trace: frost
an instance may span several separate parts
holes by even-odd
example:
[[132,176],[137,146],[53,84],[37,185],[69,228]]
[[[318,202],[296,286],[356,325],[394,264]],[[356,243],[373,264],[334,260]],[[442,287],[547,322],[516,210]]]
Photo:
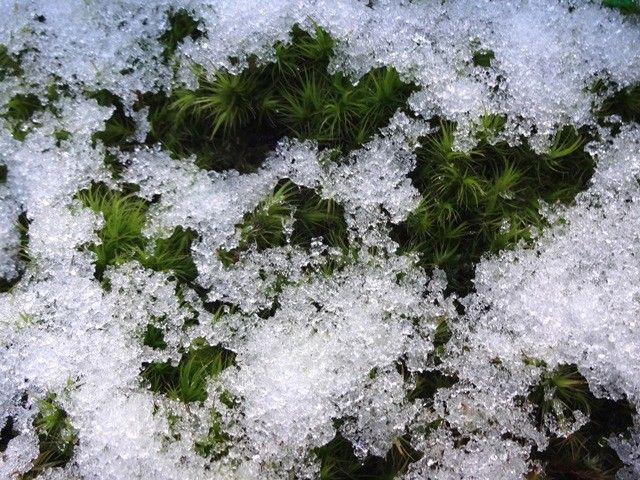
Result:
[[[401,475],[406,479],[515,479],[542,467],[530,454],[544,451],[551,438],[570,436],[590,421],[584,411],[569,409],[564,417],[538,410],[528,395],[556,366],[575,365],[596,397],[625,401],[640,409],[639,342],[640,296],[640,127],[636,124],[598,125],[594,114],[605,96],[640,81],[639,21],[591,2],[544,0],[493,2],[488,0],[435,2],[375,1],[232,1],[0,1],[0,43],[20,61],[21,72],[0,79],[0,167],[7,168],[0,189],[0,421],[12,420],[14,434],[0,454],[0,478],[18,478],[32,467],[40,451],[34,423],[38,400],[54,394],[78,436],[69,463],[44,470],[38,479],[240,479],[317,478],[321,467],[318,451],[338,435],[351,445],[358,461],[385,456],[402,441],[421,454]],[[350,152],[329,151],[310,140],[283,138],[254,173],[202,171],[192,158],[172,158],[159,146],[145,142],[153,128],[152,110],[135,104],[145,94],[194,85],[193,62],[212,75],[222,68],[237,73],[251,63],[273,61],[275,41],[289,42],[294,23],[311,33],[318,24],[338,40],[329,70],[348,73],[354,82],[372,68],[392,66],[417,88],[408,101],[372,139]],[[564,124],[590,128],[593,140],[586,148],[598,163],[590,186],[570,206],[543,205],[549,227],[533,239],[481,261],[476,268],[475,291],[464,299],[448,294],[445,272],[420,268],[417,254],[400,254],[388,233],[422,201],[411,179],[420,138],[434,131],[428,122],[437,116],[457,123],[457,148],[472,148],[482,114],[504,115],[507,126],[494,138],[545,149],[553,133]],[[199,274],[192,283],[117,258],[100,277],[89,244],[97,244],[104,219],[77,201],[77,193],[95,184],[133,193],[149,203],[143,236],[164,239],[178,226],[195,234],[190,253]],[[341,206],[347,227],[344,246],[331,247],[327,239],[313,235],[306,247],[292,244],[293,216],[281,222],[286,241],[279,247],[242,246],[233,262],[223,262],[219,252],[240,247],[242,221],[285,179]],[[165,392],[152,391],[140,372],[152,362],[176,367],[187,351],[204,343],[232,351],[236,362],[219,374],[206,376],[206,400],[183,403]],[[89,97],[104,88],[120,99],[135,128],[125,149],[107,148],[95,137],[115,111]],[[625,465],[617,477],[627,480],[640,476],[638,415],[628,435],[612,435],[609,442]],[[202,37],[179,39],[176,51],[167,57],[160,37],[169,29],[169,13],[183,10],[198,23]],[[35,94],[44,105],[25,124],[23,139],[12,138],[9,102],[17,94]],[[163,333],[163,348],[145,345],[144,334],[150,324]],[[448,378],[447,383],[415,396],[421,378]],[[117,173],[104,165],[107,152],[117,159]],[[449,341],[434,345],[443,324],[448,330]],[[597,79],[606,85],[604,93],[593,91]]]
[[[396,361],[411,349],[418,349],[426,356],[431,348],[429,337],[434,328],[434,319],[440,311],[423,300],[424,278],[399,258],[381,263],[372,258],[369,264],[349,267],[329,278],[318,277],[284,288],[279,297],[279,307],[274,316],[248,330],[236,360],[239,371],[222,384],[235,396],[243,399],[241,409],[243,443],[247,445],[246,456],[265,464],[275,461],[283,462],[283,470],[292,469],[308,450],[330,441],[336,433],[332,420],[352,415],[357,421],[344,427],[349,436],[359,439],[361,453],[385,454],[394,438],[402,433],[413,409],[403,409],[404,392],[402,378],[394,367]],[[401,271],[408,275],[400,282],[395,279]],[[421,337],[423,341],[413,342],[415,336]],[[380,373],[370,379],[372,370]],[[411,319],[420,319],[417,327]]]

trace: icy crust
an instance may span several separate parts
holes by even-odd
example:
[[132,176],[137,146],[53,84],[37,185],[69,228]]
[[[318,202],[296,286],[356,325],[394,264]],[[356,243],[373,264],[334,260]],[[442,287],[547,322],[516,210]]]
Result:
[[18,259],[20,243],[20,233],[18,227],[19,206],[12,196],[10,191],[4,184],[0,184],[0,278],[9,281],[17,277],[19,265]]
[[[577,206],[562,212],[562,224],[547,232],[534,246],[486,260],[478,267],[475,280],[477,293],[469,303],[469,310],[483,334],[488,330],[509,338],[508,342],[496,342],[496,346],[505,350],[498,355],[514,358],[523,354],[557,363],[576,363],[595,389],[614,397],[625,395],[637,403],[640,396],[640,379],[634,373],[634,359],[640,355],[638,339],[638,317],[640,313],[640,289],[635,279],[640,273],[638,225],[640,220],[638,172],[640,136],[638,125],[624,129],[609,145],[603,144],[592,148],[599,164],[591,189],[577,198]],[[485,306],[490,306],[490,314],[480,314]],[[620,176],[622,171],[627,172],[623,182]]]
[[20,62],[26,78],[34,84],[46,85],[55,79],[60,83],[69,85],[72,89],[87,86],[97,89],[105,88],[119,95],[129,104],[135,100],[135,91],[153,91],[171,84],[171,68],[162,63],[163,46],[157,40],[167,28],[167,12],[171,7],[171,2],[141,2],[137,1],[107,2],[29,1],[21,2],[4,1],[0,3],[0,43],[6,45],[11,53],[20,54]]
[[[337,275],[324,277],[318,269],[333,253],[317,239],[309,251],[291,246],[259,252],[250,251],[232,268],[224,268],[213,256],[217,247],[238,245],[237,223],[284,177],[344,203],[352,221],[352,247],[361,249],[363,234],[392,221],[401,221],[415,204],[417,193],[405,178],[413,163],[411,146],[425,126],[399,114],[381,135],[340,164],[333,164],[312,143],[285,140],[257,174],[241,176],[233,171],[220,174],[201,172],[188,160],[176,161],[156,149],[141,149],[123,157],[127,166],[120,181],[138,183],[141,198],[153,199],[146,228],[151,237],[178,225],[196,230],[200,238],[192,250],[200,272],[198,283],[209,288],[208,299],[236,303],[240,310],[213,323],[195,292],[177,288],[167,274],[152,273],[133,263],[108,269],[102,284],[94,278],[93,256],[85,247],[97,242],[103,219],[73,198],[94,180],[118,187],[103,165],[101,144],[92,147],[91,131],[99,130],[111,111],[91,101],[62,101],[57,117],[45,112],[22,143],[6,139],[7,188],[30,222],[28,252],[31,260],[21,282],[0,297],[2,361],[2,421],[12,416],[19,431],[2,456],[2,471],[9,479],[29,470],[38,454],[33,423],[39,399],[52,392],[78,435],[73,455],[66,468],[44,472],[44,477],[113,478],[204,478],[213,471],[220,478],[280,478],[285,472],[296,471],[303,478],[314,478],[319,466],[312,451],[335,436],[334,418],[345,416],[342,433],[355,444],[359,455],[384,454],[418,410],[404,399],[408,387],[394,366],[400,357],[419,369],[429,355],[436,318],[455,310],[442,297],[443,282],[430,283],[411,257],[396,257],[390,249],[371,257],[364,248]],[[147,390],[139,375],[143,363],[168,360],[174,364],[197,337],[230,348],[237,354],[237,365],[210,386],[210,398],[203,404],[186,407]],[[195,453],[194,443],[206,433],[212,410],[220,410],[225,431],[233,441],[228,453],[214,464]],[[167,347],[159,352],[141,344],[147,324],[161,325]],[[334,194],[344,178],[355,178],[373,190],[360,201],[346,190]],[[224,405],[217,399],[222,390],[240,400],[236,409]],[[279,307],[269,320],[255,315],[262,308],[271,306],[277,298]],[[57,143],[52,132],[59,127],[71,133],[69,139]],[[189,328],[183,327],[196,311],[201,321]],[[282,291],[273,287],[274,279],[286,277]],[[291,373],[282,377],[282,367]]]
[[[482,261],[476,271],[476,293],[465,299],[467,320],[455,324],[453,340],[447,347],[449,355],[444,366],[457,374],[460,382],[451,388],[438,391],[435,398],[436,418],[448,425],[446,429],[439,425],[435,437],[427,435],[423,449],[428,454],[410,468],[409,478],[466,478],[465,473],[481,457],[484,470],[477,478],[515,478],[525,475],[527,449],[536,446],[540,452],[547,445],[546,433],[565,436],[578,429],[587,420],[578,412],[573,413],[573,423],[558,423],[553,417],[545,418],[545,429],[540,429],[531,418],[531,406],[521,401],[542,372],[525,359],[542,359],[551,369],[560,364],[576,364],[596,395],[616,399],[626,398],[637,407],[640,390],[635,363],[640,354],[638,338],[638,317],[640,313],[640,294],[638,286],[640,240],[637,233],[640,217],[637,175],[640,129],[635,125],[623,129],[618,137],[590,146],[599,163],[592,187],[579,197],[575,206],[549,216],[558,223],[535,243]],[[620,473],[620,478],[634,478],[638,471],[637,437],[614,437],[611,442],[629,468]],[[448,449],[442,446],[450,434],[450,426],[468,442],[463,449]],[[414,428],[418,435],[426,422],[418,422]],[[517,442],[500,437],[508,432]]]
[[[329,442],[335,435],[334,419],[347,419],[341,430],[354,439],[361,455],[369,453],[384,456],[397,436],[402,434],[415,409],[407,405],[402,375],[395,369],[395,363],[404,355],[422,355],[423,362],[432,349],[430,339],[435,328],[435,318],[444,312],[423,298],[425,278],[407,259],[399,257],[383,261],[374,258],[346,268],[330,277],[321,276],[283,288],[278,300],[280,306],[273,316],[248,329],[236,359],[238,370],[226,376],[223,386],[234,396],[242,399],[238,414],[241,419],[244,455],[263,464],[281,463],[284,471],[296,468],[309,450]],[[398,281],[401,272],[407,275]]]
[[[9,281],[20,271],[24,276],[9,292],[0,294],[0,427],[11,416],[16,434],[0,454],[0,478],[18,478],[32,467],[40,450],[34,425],[39,399],[54,393],[78,436],[68,465],[45,470],[39,479],[222,479],[317,478],[320,466],[315,450],[339,434],[352,444],[357,457],[383,456],[404,433],[423,456],[409,467],[404,479],[519,479],[531,470],[531,448],[545,449],[550,435],[567,436],[587,421],[577,412],[564,424],[548,416],[540,426],[526,397],[543,372],[524,357],[538,359],[550,366],[576,364],[595,394],[640,405],[638,321],[640,317],[639,257],[640,129],[631,125],[589,147],[599,164],[591,187],[568,209],[549,208],[550,229],[536,242],[485,260],[477,268],[476,293],[463,300],[467,314],[458,316],[441,271],[428,277],[411,256],[397,256],[387,228],[404,220],[421,198],[409,180],[417,138],[430,130],[423,121],[400,113],[367,145],[336,161],[313,143],[284,138],[255,174],[202,172],[191,159],[173,159],[155,146],[118,154],[125,171],[117,181],[103,164],[104,148],[91,140],[113,111],[79,95],[80,87],[111,89],[130,106],[136,93],[172,85],[157,38],[166,28],[166,10],[184,7],[200,22],[207,36],[180,45],[177,59],[184,65],[196,60],[212,72],[238,56],[238,70],[250,54],[269,61],[274,40],[285,40],[294,22],[311,29],[313,19],[339,39],[334,66],[359,76],[372,67],[390,64],[423,87],[410,102],[424,118],[437,114],[457,121],[462,132],[484,111],[508,114],[507,140],[536,131],[544,138],[559,123],[590,124],[593,95],[584,89],[601,73],[621,87],[639,79],[638,25],[596,5],[535,0],[530,2],[448,2],[444,4],[326,2],[104,3],[0,2],[0,41],[20,56],[25,82],[9,77],[1,92],[30,91],[54,74],[72,90],[50,110],[35,114],[23,143],[13,139],[4,125],[0,134],[0,163],[7,166],[7,180],[0,185],[0,276]],[[97,242],[103,219],[73,198],[94,181],[116,188],[135,183],[139,196],[151,202],[144,234],[151,238],[167,236],[177,225],[197,232],[191,251],[199,273],[193,289],[177,283],[169,273],[156,273],[133,262],[108,268],[101,283],[94,276],[95,257],[85,246]],[[231,267],[219,261],[217,250],[239,246],[238,224],[284,178],[342,205],[348,229],[348,253],[314,239],[309,249],[289,245],[258,251],[249,247]],[[139,375],[144,364],[168,361],[174,366],[197,340],[232,350],[236,363],[208,381],[206,401],[185,404],[148,388]],[[409,376],[437,370],[458,381],[427,399],[407,400],[414,384],[398,372],[400,361]],[[640,472],[637,416],[634,431],[609,441],[625,464],[620,479],[635,479]],[[29,223],[28,264],[18,263],[19,235],[14,222],[23,212]],[[445,320],[453,333],[436,366],[433,344],[437,324]],[[143,335],[149,323],[163,329],[165,350],[144,346]],[[196,453],[196,444],[207,439],[214,427],[222,429],[209,456]],[[495,52],[490,68],[472,65],[472,55],[479,48]],[[149,127],[143,110],[135,114],[139,142]],[[55,130],[70,132],[68,140],[56,140]],[[217,315],[209,313],[213,302],[223,306]]]
[[[452,0],[441,4],[384,0],[374,2],[289,0],[266,2],[251,0],[204,2],[184,0],[101,2],[30,1],[16,3],[8,0],[0,3],[0,44],[6,45],[10,53],[19,54],[26,82],[10,77],[3,86],[17,92],[34,90],[31,85],[46,85],[52,81],[77,89],[107,89],[119,95],[129,108],[140,92],[168,90],[179,84],[196,85],[190,66],[198,64],[211,74],[222,68],[238,73],[252,57],[264,62],[274,59],[273,43],[288,42],[290,29],[295,23],[312,32],[315,24],[327,29],[338,42],[331,68],[349,72],[355,81],[373,67],[392,66],[421,88],[409,100],[412,109],[426,119],[436,115],[455,121],[463,134],[457,139],[459,148],[470,148],[474,142],[468,135],[476,119],[485,113],[505,114],[508,120],[504,137],[513,143],[535,134],[533,145],[540,149],[559,125],[593,125],[592,108],[602,98],[591,89],[597,79],[604,80],[611,90],[640,81],[640,60],[637,54],[640,36],[637,20],[623,17],[618,11],[601,7],[598,2],[543,0],[508,2]],[[166,59],[160,38],[169,27],[169,12],[186,11],[198,24],[202,37],[182,39],[173,58]],[[474,55],[491,52],[490,66],[474,64]]]

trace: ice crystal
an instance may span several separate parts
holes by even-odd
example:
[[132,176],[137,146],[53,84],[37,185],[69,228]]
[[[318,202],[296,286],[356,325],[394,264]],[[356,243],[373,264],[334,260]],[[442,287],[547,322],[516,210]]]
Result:
[[[605,96],[640,81],[639,21],[593,2],[538,0],[505,2],[453,0],[449,2],[258,0],[203,2],[188,0],[85,2],[0,0],[0,44],[17,66],[0,75],[0,422],[3,429],[0,478],[37,474],[44,479],[319,478],[321,449],[337,437],[350,444],[357,462],[384,457],[403,441],[418,453],[400,475],[407,479],[514,479],[543,466],[531,453],[544,451],[552,438],[568,437],[589,423],[588,412],[568,407],[562,416],[533,402],[531,393],[558,367],[573,364],[595,397],[627,402],[636,409],[635,427],[608,440],[625,466],[617,474],[623,480],[639,477],[639,385],[640,251],[640,127],[614,116],[598,123],[595,112]],[[314,141],[283,137],[253,173],[205,171],[191,158],[174,158],[151,140],[153,110],[140,105],[145,94],[195,86],[194,63],[210,76],[223,69],[233,72],[275,59],[274,43],[288,41],[295,24],[312,33],[318,24],[336,40],[329,70],[346,73],[355,82],[370,69],[388,65],[417,86],[407,105],[367,142],[350,152],[323,149]],[[473,293],[461,299],[449,294],[444,272],[420,267],[418,255],[400,252],[388,232],[415,210],[422,198],[410,179],[420,138],[432,132],[433,116],[457,123],[456,148],[471,149],[477,140],[478,119],[487,113],[506,120],[494,139],[528,143],[541,152],[561,125],[585,126],[593,140],[586,148],[598,163],[591,184],[570,206],[544,205],[547,228],[534,238],[477,264]],[[135,195],[148,204],[142,235],[149,239],[167,238],[178,227],[194,234],[189,254],[198,273],[194,281],[180,281],[171,271],[156,272],[123,255],[98,274],[90,245],[98,245],[105,219],[79,202],[77,193],[98,184]],[[314,233],[305,245],[294,244],[295,210],[281,219],[283,244],[263,248],[242,242],[242,221],[286,179],[339,206],[347,229],[341,245]],[[78,437],[67,463],[32,473],[43,445],[34,423],[41,400],[53,395]],[[157,389],[141,372],[159,365],[178,373],[191,351],[206,347],[233,355],[233,364],[196,371],[202,395],[187,403],[165,385]],[[117,97],[132,125],[125,145],[105,147],[98,134],[115,112],[95,99],[103,88]],[[176,11],[191,17],[202,34],[177,39],[174,52],[162,40]],[[16,96],[35,95],[42,106],[17,121],[11,105]],[[163,336],[157,346],[144,341],[150,326]],[[542,389],[543,401],[553,401],[553,388]]]

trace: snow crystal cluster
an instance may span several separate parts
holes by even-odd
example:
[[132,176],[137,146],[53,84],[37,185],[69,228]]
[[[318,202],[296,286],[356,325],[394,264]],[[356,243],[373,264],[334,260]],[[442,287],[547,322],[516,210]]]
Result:
[[[566,436],[589,421],[577,410],[567,425],[548,417],[541,427],[527,396],[547,368],[575,364],[596,397],[627,401],[640,412],[640,125],[630,123],[610,129],[598,126],[593,113],[605,96],[640,81],[640,23],[594,1],[549,0],[416,2],[395,0],[364,1],[258,0],[64,1],[0,0],[0,43],[20,64],[20,73],[0,75],[0,170],[0,244],[0,286],[12,285],[0,294],[0,478],[19,479],[33,468],[42,447],[35,425],[42,399],[53,394],[76,434],[72,456],[65,464],[37,472],[43,479],[245,479],[320,478],[319,450],[338,435],[350,443],[356,458],[385,457],[402,436],[420,454],[402,475],[406,479],[518,479],[539,467],[531,451],[544,451],[551,436]],[[132,111],[139,95],[193,85],[193,63],[212,75],[221,68],[239,72],[253,56],[264,63],[273,59],[275,41],[289,42],[293,25],[309,30],[322,25],[337,41],[330,70],[347,72],[355,81],[372,68],[389,65],[418,87],[409,99],[407,113],[397,112],[372,140],[335,161],[313,141],[283,138],[255,173],[205,171],[191,158],[173,158],[159,146],[143,143],[149,127],[146,110]],[[507,123],[499,139],[515,144],[524,138],[541,150],[561,124],[598,129],[597,139],[586,147],[597,163],[592,182],[571,207],[547,207],[548,229],[536,240],[482,260],[476,268],[475,292],[462,299],[447,293],[447,277],[439,270],[426,274],[414,254],[400,255],[389,231],[419,205],[421,197],[410,178],[420,137],[432,132],[428,122],[434,115],[457,122],[457,148],[473,148],[475,122],[486,113],[505,115]],[[170,272],[155,272],[134,261],[108,267],[100,280],[95,277],[96,246],[105,218],[79,202],[76,194],[98,182],[116,190],[135,185],[137,197],[150,202],[142,235],[150,239],[167,238],[177,226],[196,233],[190,252],[199,275],[191,285],[180,284]],[[241,245],[240,222],[285,178],[343,207],[349,251],[332,248],[319,237],[308,248],[291,244],[259,250],[250,246],[229,266],[218,253]],[[202,342],[234,352],[234,364],[207,380],[205,400],[187,403],[149,388],[140,371],[152,362],[178,366],[185,351]],[[125,166],[117,177],[105,164],[106,147],[94,136],[114,112],[86,94],[103,88],[118,96],[137,125],[135,148],[109,151]],[[625,466],[617,473],[620,479],[640,478],[640,414],[631,430],[607,440]],[[159,38],[169,29],[169,12],[186,11],[204,35],[182,39],[169,61]],[[11,97],[32,94],[48,107],[33,113],[19,140],[9,119]],[[427,398],[411,398],[418,376],[438,371],[456,380]],[[147,325],[162,325],[166,347],[156,350],[143,342]],[[433,346],[439,324],[447,323],[452,337],[439,353]],[[218,431],[212,455],[195,448]],[[65,94],[53,100],[46,95],[50,86],[65,87]],[[491,53],[489,66],[473,62],[478,52]],[[600,79],[607,86],[605,93],[591,88]]]

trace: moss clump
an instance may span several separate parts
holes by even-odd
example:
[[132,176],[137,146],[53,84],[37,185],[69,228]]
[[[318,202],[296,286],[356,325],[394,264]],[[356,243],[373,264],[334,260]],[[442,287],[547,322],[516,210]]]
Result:
[[37,477],[46,469],[63,466],[71,459],[77,440],[77,434],[70,422],[67,413],[56,403],[55,395],[50,394],[38,403],[39,411],[34,420],[33,425],[37,433],[39,442],[39,453],[30,470],[21,476],[21,480],[30,480]]
[[602,3],[606,7],[618,9],[621,13],[629,15],[634,14],[640,14],[640,3],[636,0],[603,0]]
[[23,73],[20,64],[19,57],[10,53],[5,45],[0,45],[0,82],[9,76],[18,76]]
[[101,278],[107,266],[121,264],[135,259],[144,266],[157,271],[170,272],[180,281],[191,282],[197,277],[197,271],[191,255],[191,244],[196,235],[193,231],[177,227],[169,237],[157,239],[153,248],[149,249],[149,240],[141,233],[146,221],[148,203],[131,193],[110,190],[101,184],[96,184],[92,188],[79,192],[77,197],[85,206],[102,215],[104,219],[104,226],[97,232],[102,243],[90,245],[89,249],[96,254],[96,277]]
[[409,464],[418,460],[421,456],[418,452],[411,448],[409,438],[405,436],[399,437],[394,441],[391,448],[384,458],[370,455],[361,460],[356,457],[352,444],[339,433],[331,441],[319,448],[314,450],[321,463],[320,480],[361,480],[370,479],[393,480],[406,471]]
[[32,259],[29,252],[29,221],[25,212],[23,212],[18,217],[16,224],[20,237],[20,243],[18,251],[18,275],[14,278],[10,280],[0,279],[0,292],[6,292],[19,282]]
[[213,408],[210,419],[210,426],[208,430],[207,435],[202,437],[195,441],[194,448],[197,454],[214,461],[218,460],[223,457],[228,453],[231,439],[227,433],[223,431],[220,421],[220,414]]
[[196,155],[198,163],[202,168],[220,170],[234,168],[244,172],[254,170],[282,136],[317,140],[321,146],[336,147],[346,151],[360,145],[386,124],[390,116],[405,103],[414,86],[403,82],[395,70],[388,68],[377,69],[368,73],[355,85],[341,73],[329,74],[327,68],[335,43],[326,31],[318,28],[311,34],[294,27],[291,44],[279,43],[274,46],[276,60],[266,65],[258,65],[252,60],[246,69],[237,75],[222,70],[212,77],[207,76],[204,71],[196,67],[195,72],[200,83],[197,90],[178,90],[169,97],[161,94],[145,95],[139,104],[150,107],[151,132],[147,140],[159,143],[178,156]]
[[[312,239],[321,237],[328,245],[341,248],[347,244],[347,228],[342,207],[332,200],[322,198],[311,189],[299,186],[289,180],[282,180],[274,189],[254,210],[245,214],[242,221],[237,226],[240,232],[240,246],[231,251],[219,250],[219,257],[227,264],[234,263],[241,252],[253,247],[260,251],[265,249],[289,244],[310,247]],[[284,229],[289,224],[290,230]]]
[[6,105],[6,109],[5,113],[1,115],[7,122],[14,138],[21,141],[25,139],[30,129],[29,123],[33,116],[36,112],[44,110],[44,106],[38,97],[32,94],[17,94],[8,101]]
[[107,90],[104,89],[87,94],[89,97],[94,99],[102,106],[109,106],[116,107],[111,117],[106,121],[104,130],[96,132],[92,135],[93,141],[100,140],[106,147],[118,147],[122,150],[126,151],[131,150],[133,146],[132,137],[135,135],[136,127],[135,121],[125,113],[124,107],[119,97]]
[[[529,399],[535,406],[535,415],[541,428],[544,428],[544,420],[546,416],[553,416],[560,424],[573,420],[574,412],[578,410],[589,417],[588,423],[567,437],[559,437],[553,436],[547,449],[542,452],[534,452],[533,458],[542,461],[544,468],[543,478],[551,480],[570,479],[583,479],[614,480],[617,472],[623,465],[615,452],[609,445],[607,440],[610,436],[626,432],[633,424],[634,408],[625,400],[614,401],[609,399],[595,397],[589,389],[586,379],[581,375],[575,365],[560,365],[555,369],[544,373],[540,382],[530,390]],[[546,370],[546,365],[540,361],[542,368]]]
[[635,84],[621,90],[609,98],[605,99],[597,115],[600,119],[611,115],[617,115],[621,117],[624,122],[640,122],[640,84]]
[[195,20],[187,11],[183,9],[173,10],[168,12],[168,19],[169,27],[164,34],[159,37],[159,42],[164,45],[163,56],[166,62],[170,59],[175,52],[179,44],[188,37],[194,40],[196,40],[204,34],[199,28],[199,22]]
[[[414,251],[421,252],[424,266],[442,268],[447,272],[451,289],[461,294],[471,291],[475,265],[485,252],[495,252],[532,238],[532,230],[544,227],[545,223],[540,213],[541,201],[570,203],[585,187],[594,170],[594,161],[583,149],[585,136],[568,127],[558,132],[552,147],[545,154],[537,155],[526,143],[519,147],[512,147],[503,142],[492,144],[483,138],[471,152],[460,152],[453,149],[455,125],[442,122],[439,131],[422,140],[422,147],[417,150],[417,167],[410,177],[422,195],[422,202],[406,221],[393,230],[393,238],[399,242],[401,252]],[[494,116],[483,119],[484,129],[499,127],[502,121]]]
[[156,362],[145,365],[141,373],[142,377],[152,391],[162,393],[170,397],[184,402],[203,401],[207,398],[207,378],[218,375],[226,368],[234,363],[235,359],[234,353],[219,346],[211,346],[204,344],[200,344],[193,347],[183,354],[177,366],[173,366],[168,362],[162,363]]

